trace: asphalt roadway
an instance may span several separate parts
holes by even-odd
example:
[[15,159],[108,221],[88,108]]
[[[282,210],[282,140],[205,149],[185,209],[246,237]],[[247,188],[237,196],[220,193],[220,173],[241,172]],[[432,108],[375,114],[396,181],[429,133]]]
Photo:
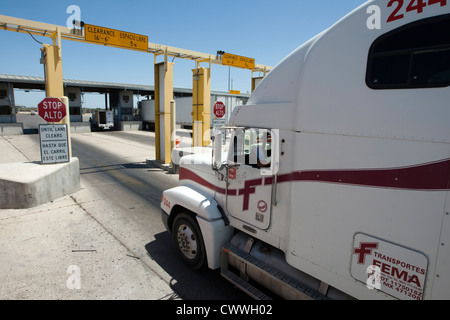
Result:
[[[90,199],[102,199],[94,190],[83,187],[79,192],[31,209],[9,210],[0,210],[0,283],[0,299],[9,300],[28,299],[32,300],[105,299],[147,299],[151,300],[168,299],[179,299],[171,285],[141,260],[146,257],[137,257],[90,215],[76,200],[88,191]],[[0,137],[0,163],[30,161],[40,161],[39,145],[35,135]],[[97,201],[95,206],[109,211],[108,204]]]
[[[81,190],[75,193],[31,209],[0,209],[0,300],[166,300],[201,299],[246,299],[244,295],[215,273],[197,274],[188,274],[184,267],[178,267],[179,260],[172,260],[172,252],[167,253],[170,237],[160,229],[163,223],[155,215],[150,218],[138,210],[144,210],[134,197],[123,198],[117,197],[116,203],[121,203],[130,212],[135,212],[133,219],[125,217],[117,218],[120,210],[115,208],[105,195],[106,190],[119,193],[110,187],[120,188],[126,182],[135,187],[137,193],[142,189],[138,177],[134,183],[130,177],[120,176],[120,169],[142,163],[154,157],[152,146],[143,147],[138,139],[146,139],[153,133],[135,132],[100,136],[96,133],[72,134],[74,156],[78,153],[89,154],[89,145],[109,153],[125,155],[118,163],[105,165],[93,153],[89,163],[80,160]],[[0,163],[40,161],[38,135],[0,136]],[[167,175],[159,178],[165,183],[162,188],[178,184],[178,175]],[[151,200],[150,204],[155,208],[160,200],[160,193],[144,195]],[[99,171],[112,173],[110,177],[90,180]],[[146,172],[156,175],[166,175],[159,169],[146,168]],[[151,224],[155,230],[147,230],[142,224]],[[129,138],[126,144],[127,134],[138,138],[137,142]],[[76,147],[85,143],[85,148]],[[115,179],[115,183],[105,179]],[[94,167],[91,161],[97,161]],[[213,288],[210,292],[207,287]]]

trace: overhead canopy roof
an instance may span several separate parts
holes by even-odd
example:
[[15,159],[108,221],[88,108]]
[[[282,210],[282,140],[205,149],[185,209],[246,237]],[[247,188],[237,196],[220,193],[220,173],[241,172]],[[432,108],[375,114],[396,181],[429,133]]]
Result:
[[[134,94],[145,96],[149,95],[154,96],[154,86],[150,85],[129,84],[91,81],[63,79],[64,87],[77,87],[82,89],[82,92],[106,93],[117,90],[124,91],[133,91]],[[45,81],[44,77],[9,75],[0,74],[0,82],[7,83],[11,83],[15,89],[34,90],[32,89],[45,90]],[[192,89],[180,88],[174,88],[174,97],[188,96],[192,96]],[[216,91],[211,94],[222,95],[237,96],[234,94],[230,94],[226,92],[218,92]],[[239,94],[238,97],[248,98],[250,94]]]

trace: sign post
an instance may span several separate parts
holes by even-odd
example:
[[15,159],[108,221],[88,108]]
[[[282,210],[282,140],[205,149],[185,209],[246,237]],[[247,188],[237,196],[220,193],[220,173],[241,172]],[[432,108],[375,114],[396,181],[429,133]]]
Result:
[[[215,103],[213,110],[214,116],[215,116],[213,120],[213,128],[218,129],[219,129],[225,126],[226,122],[225,118],[224,117],[226,113],[226,107],[224,103],[220,101],[219,101]],[[226,138],[225,132],[223,132],[223,138],[225,142],[225,136]]]
[[54,124],[62,121],[67,115],[67,106],[59,98],[47,97],[38,104],[38,115],[48,123],[39,125],[39,134],[41,157],[41,164],[52,164],[68,162],[70,161],[70,157],[68,133],[68,124]]
[[63,118],[65,118],[67,114],[66,110],[66,106],[59,98],[47,97],[38,104],[38,113],[40,117],[44,119],[48,123],[54,123],[61,122]]
[[223,118],[225,115],[226,109],[224,103],[220,101],[219,101],[215,103],[213,111],[215,116],[218,118]]
[[143,51],[148,51],[148,37],[144,35],[137,34],[93,25],[85,24],[85,40],[88,41],[100,44],[109,45],[123,48],[127,49],[131,49]]
[[67,124],[39,124],[39,133],[41,156],[41,164],[52,164],[70,162],[69,149]]
[[222,59],[223,66],[224,65],[235,67],[238,67],[252,70],[255,69],[255,59],[231,54],[227,53],[224,53]]

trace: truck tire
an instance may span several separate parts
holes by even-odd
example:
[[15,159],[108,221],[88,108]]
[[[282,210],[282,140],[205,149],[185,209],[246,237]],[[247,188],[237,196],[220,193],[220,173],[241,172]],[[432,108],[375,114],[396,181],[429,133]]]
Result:
[[200,229],[197,222],[189,215],[185,213],[181,213],[176,216],[174,221],[172,230],[173,240],[178,253],[185,262],[189,265],[192,270],[201,270],[205,265],[206,259],[205,248]]

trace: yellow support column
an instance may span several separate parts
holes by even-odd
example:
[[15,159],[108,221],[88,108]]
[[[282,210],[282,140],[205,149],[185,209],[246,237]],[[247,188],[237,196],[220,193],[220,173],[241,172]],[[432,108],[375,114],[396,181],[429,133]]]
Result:
[[62,98],[61,96],[61,101],[65,104],[66,108],[66,117],[59,123],[64,124],[68,125],[67,126],[68,140],[69,158],[72,158],[72,152],[71,135],[70,124],[69,101],[68,97],[64,96]]
[[52,45],[44,44],[44,47],[41,49],[44,55],[45,67],[45,76],[46,96],[49,97],[61,98],[64,94],[63,83],[62,59],[60,57],[60,48],[56,45]]
[[173,99],[173,67],[174,63],[166,62],[155,64],[155,141],[155,152],[156,160],[169,165],[171,162],[171,133],[170,110],[170,103]]
[[253,92],[257,86],[262,80],[265,77],[254,77],[256,78],[252,78],[252,85],[251,92]]
[[[66,124],[67,126],[69,150],[69,157],[72,158],[72,151],[70,127],[69,99],[64,96],[63,73],[61,51],[61,47],[56,44],[56,39],[54,39],[54,44],[52,45],[44,44],[44,46],[41,50],[43,54],[44,60],[45,82],[46,93],[46,97],[51,97],[58,98],[62,100],[66,107],[66,117],[59,124]],[[61,43],[59,38],[58,40],[59,44]]]
[[210,124],[211,100],[210,77],[210,69],[206,68],[198,68],[193,70],[193,145],[194,147],[201,146],[206,146],[210,145]]

